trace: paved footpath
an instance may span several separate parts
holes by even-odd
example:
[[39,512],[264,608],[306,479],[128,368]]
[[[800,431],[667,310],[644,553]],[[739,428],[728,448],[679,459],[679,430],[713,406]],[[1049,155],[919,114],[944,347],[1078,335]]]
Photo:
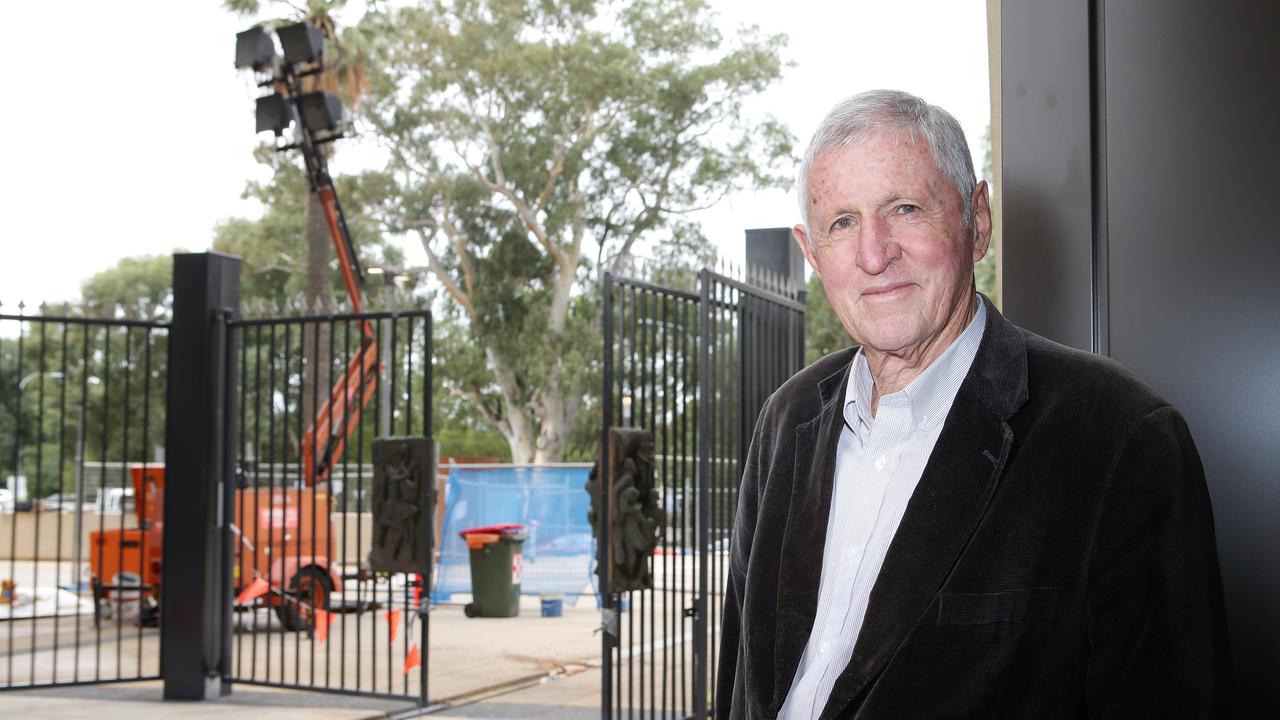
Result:
[[[11,691],[0,694],[0,716],[36,720],[137,720],[160,717],[184,720],[283,720],[304,714],[310,720],[382,720],[413,715],[412,708],[405,703],[300,691],[239,687],[229,696],[205,702],[162,701],[162,684],[158,681],[142,682]],[[423,716],[432,718],[482,720],[594,720],[599,717],[600,669],[586,668],[571,676],[549,677],[448,707],[436,708]]]
[[[536,607],[523,607],[519,619],[466,619],[457,605],[433,609],[429,668],[432,700],[439,702],[426,717],[498,720],[521,719],[594,720],[599,717],[600,678],[599,657],[598,612],[588,597],[575,608],[565,608],[564,618],[540,618]],[[24,690],[0,690],[0,719],[15,718],[31,719],[139,720],[156,717],[184,720],[278,720],[304,715],[310,720],[355,720],[395,718],[417,708],[405,702],[238,684],[229,696],[205,702],[163,701],[160,680],[111,684],[52,687]]]

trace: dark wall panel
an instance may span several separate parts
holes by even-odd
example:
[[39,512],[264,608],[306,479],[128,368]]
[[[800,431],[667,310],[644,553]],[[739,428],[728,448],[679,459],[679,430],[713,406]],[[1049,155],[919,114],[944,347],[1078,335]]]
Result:
[[1004,2],[1001,10],[1003,153],[1003,303],[1006,314],[1015,322],[1059,342],[1091,350],[1092,275],[1089,21],[1086,3],[1042,0],[1035,2]]
[[1273,677],[1280,664],[1280,449],[1280,184],[1280,2],[1162,0],[1117,0],[1105,3],[1107,217],[1109,241],[1110,354],[1143,377],[1184,412],[1196,439],[1209,478],[1243,708],[1280,707],[1280,685]]

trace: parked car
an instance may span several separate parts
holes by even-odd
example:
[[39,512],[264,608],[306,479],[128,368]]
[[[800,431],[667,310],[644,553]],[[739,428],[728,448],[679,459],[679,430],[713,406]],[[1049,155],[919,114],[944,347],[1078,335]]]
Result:
[[77,509],[77,496],[73,493],[54,493],[36,502],[38,507],[42,511],[50,512],[66,510],[67,511],[73,511]]
[[12,492],[6,488],[0,488],[0,513],[11,514],[14,512],[15,508],[14,498]]
[[135,507],[134,488],[108,488],[98,491],[91,505],[86,505],[85,510],[91,509],[102,514],[132,513]]

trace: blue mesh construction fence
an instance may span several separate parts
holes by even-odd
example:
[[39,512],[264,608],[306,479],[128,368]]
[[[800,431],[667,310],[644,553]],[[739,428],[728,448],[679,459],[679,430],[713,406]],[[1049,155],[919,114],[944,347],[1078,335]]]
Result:
[[595,545],[587,516],[590,498],[585,488],[590,467],[526,466],[520,467],[451,468],[447,483],[445,514],[441,537],[441,555],[431,599],[434,603],[449,602],[453,593],[471,593],[468,549],[458,532],[473,527],[512,522],[525,525],[526,539],[523,545],[521,592],[527,595],[563,593],[567,602],[574,603],[582,592],[593,593],[593,568]]

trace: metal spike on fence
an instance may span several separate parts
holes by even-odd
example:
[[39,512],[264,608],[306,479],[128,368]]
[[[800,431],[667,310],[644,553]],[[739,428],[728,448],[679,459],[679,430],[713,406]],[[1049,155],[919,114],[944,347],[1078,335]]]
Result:
[[24,301],[20,300],[17,305],[18,313],[19,317],[24,314],[24,310],[26,306]]

